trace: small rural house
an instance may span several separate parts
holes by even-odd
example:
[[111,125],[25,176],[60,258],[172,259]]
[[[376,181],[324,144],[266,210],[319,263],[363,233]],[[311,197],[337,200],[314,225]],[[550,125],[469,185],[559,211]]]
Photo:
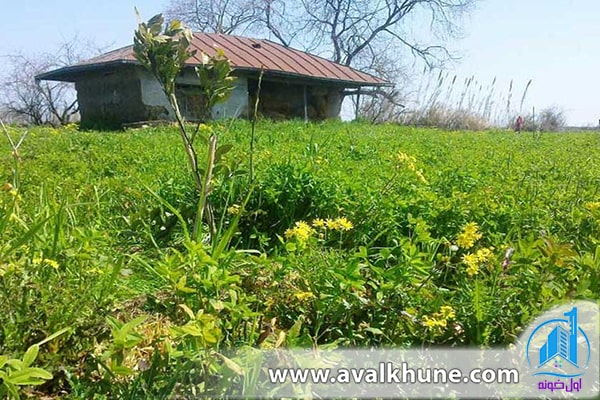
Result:
[[[234,69],[233,74],[237,78],[232,95],[228,101],[215,107],[212,112],[214,118],[248,116],[254,105],[260,72],[264,71],[260,94],[259,111],[262,115],[276,119],[301,118],[316,120],[339,117],[344,91],[352,88],[357,94],[362,87],[390,86],[389,82],[374,76],[302,51],[282,46],[271,41],[221,34],[195,33],[191,46],[198,51],[189,61],[190,68],[184,71],[178,80],[177,94],[182,112],[187,120],[198,120],[203,99],[192,66],[200,64],[201,52],[213,56],[218,48],[223,51]],[[135,59],[131,45],[82,62],[38,75],[35,79],[75,82],[82,125],[94,127],[116,127],[126,123],[166,119],[173,117],[168,101],[154,77]]]

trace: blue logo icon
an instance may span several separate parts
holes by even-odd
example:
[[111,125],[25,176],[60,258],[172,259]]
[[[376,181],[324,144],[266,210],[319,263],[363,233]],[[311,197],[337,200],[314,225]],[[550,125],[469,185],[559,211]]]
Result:
[[534,368],[533,376],[543,375],[561,378],[573,378],[582,376],[590,361],[591,355],[591,348],[589,338],[578,324],[577,306],[564,313],[565,319],[557,318],[546,321],[538,325],[528,338],[526,349],[526,356],[530,367]]

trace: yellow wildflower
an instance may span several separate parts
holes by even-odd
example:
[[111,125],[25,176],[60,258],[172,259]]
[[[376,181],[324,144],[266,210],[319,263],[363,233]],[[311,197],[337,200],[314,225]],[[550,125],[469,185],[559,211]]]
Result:
[[325,226],[325,222],[324,220],[320,218],[317,218],[313,220],[312,225],[313,227],[318,228],[324,228]]
[[477,254],[467,253],[469,254],[464,255],[463,257],[463,261],[467,266],[467,274],[470,276],[476,275],[479,272],[480,260]]
[[353,225],[351,221],[344,217],[341,217],[334,220],[330,219],[325,220],[325,225],[328,229],[342,231],[347,231],[352,229]]
[[396,155],[397,160],[400,162],[416,163],[416,159],[414,156],[410,156],[405,153],[401,152],[397,152],[399,153]]
[[230,215],[237,215],[239,214],[241,210],[241,206],[236,204],[234,204],[227,209],[227,213]]
[[329,229],[336,230],[338,229],[338,225],[336,220],[330,219],[329,218],[325,220],[325,226]]
[[285,238],[287,239],[291,239],[295,234],[295,230],[291,228],[288,228],[284,233]]
[[305,292],[298,292],[294,294],[294,297],[300,301],[302,301],[313,298],[315,297],[313,293],[309,291]]
[[419,170],[415,172],[416,175],[422,183],[427,184],[428,182],[424,176],[421,170]]
[[478,231],[478,226],[475,222],[471,222],[464,226],[462,232],[458,235],[457,240],[457,244],[461,247],[467,249],[471,248],[477,240],[481,239],[482,235]]
[[440,311],[435,313],[431,316],[423,316],[423,323],[426,327],[431,328],[438,327],[445,328],[449,319],[455,319],[455,313],[454,309],[450,306],[441,306]]
[[466,271],[469,276],[475,275],[479,272],[480,266],[488,261],[492,256],[493,247],[488,248],[483,248],[474,253],[468,253],[463,256],[463,261],[467,267]]
[[34,258],[32,261],[34,265],[44,265],[49,266],[55,269],[57,269],[59,268],[59,264],[55,261],[51,259],[48,259]]
[[480,263],[484,263],[488,261],[491,257],[493,255],[492,252],[493,248],[482,248],[477,251],[475,255]]
[[344,217],[341,217],[336,220],[338,225],[339,230],[347,231],[352,229],[354,224]]
[[469,264],[466,270],[466,271],[469,276],[473,276],[479,273],[479,265]]
[[287,239],[294,238],[301,242],[308,240],[310,236],[314,233],[314,229],[304,221],[299,221],[295,223],[295,227],[286,230],[284,234]]
[[589,202],[584,205],[585,208],[592,212],[600,211],[600,201],[598,202]]
[[455,313],[454,309],[450,306],[442,306],[440,310],[440,315],[445,319],[452,319],[455,317]]
[[203,133],[205,134],[209,134],[213,132],[213,128],[210,126],[206,124],[203,123],[198,126],[198,130]]
[[410,156],[402,152],[398,152],[395,158],[400,163],[396,166],[398,167],[402,166],[399,164],[404,164],[408,170],[412,171],[422,183],[426,184],[428,183],[421,169],[417,169],[417,160],[414,156]]
[[446,327],[448,322],[444,319],[440,319],[433,317],[428,316],[424,316],[423,319],[423,323],[426,327],[430,328],[439,327]]
[[295,235],[298,239],[303,241],[308,239],[314,232],[314,230],[307,223],[303,221],[300,221],[295,223],[296,234]]
[[408,155],[402,152],[398,152],[398,154],[396,156],[397,160],[401,162],[407,161],[409,157]]

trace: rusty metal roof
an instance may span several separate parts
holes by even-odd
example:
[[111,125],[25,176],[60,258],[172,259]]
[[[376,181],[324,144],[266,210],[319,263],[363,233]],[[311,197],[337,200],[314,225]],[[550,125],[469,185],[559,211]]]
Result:
[[[367,86],[391,86],[390,82],[380,78],[302,51],[286,47],[271,41],[262,39],[255,39],[231,35],[203,33],[196,33],[190,46],[198,52],[187,62],[191,66],[201,64],[200,57],[202,52],[210,56],[215,55],[218,48],[222,49],[234,69],[256,71],[263,68],[266,75],[282,76],[325,81],[350,87]],[[70,66],[38,75],[35,79],[48,80],[76,81],[79,74],[93,70],[97,70],[118,64],[139,64],[133,54],[133,46],[127,46]]]

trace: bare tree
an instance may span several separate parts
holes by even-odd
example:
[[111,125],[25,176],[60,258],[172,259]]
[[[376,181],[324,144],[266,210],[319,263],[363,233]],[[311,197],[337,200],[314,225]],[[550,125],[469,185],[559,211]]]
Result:
[[[331,60],[348,66],[368,67],[374,56],[382,51],[391,53],[403,47],[422,59],[430,66],[453,57],[444,45],[446,40],[458,36],[462,16],[471,10],[477,0],[243,0],[172,0],[166,14],[171,18],[177,18],[202,31],[233,33],[247,31],[255,33],[269,33],[284,45],[316,50],[329,56]],[[432,43],[422,43],[418,36],[411,33],[414,23],[425,18],[429,21],[429,32],[433,33],[432,38],[428,38]]]
[[168,19],[175,19],[183,21],[193,29],[199,31],[229,34],[237,32],[250,26],[258,20],[258,14],[259,10],[255,8],[253,0],[177,0],[170,3],[165,13]]
[[542,110],[538,118],[538,125],[540,130],[544,132],[557,132],[564,128],[566,124],[566,117],[563,109],[559,107],[555,106],[551,106]]
[[8,59],[7,71],[1,79],[2,85],[0,89],[0,107],[9,118],[17,122],[40,125],[45,124],[65,124],[71,122],[78,111],[75,92],[72,84],[64,82],[36,81],[35,76],[48,70],[71,65],[103,50],[89,42],[82,42],[75,36],[73,39],[63,42],[55,52],[27,55],[22,53],[4,56]]
[[[448,41],[459,36],[462,18],[471,11],[477,0],[203,0],[171,0],[167,13],[170,18],[177,18],[202,31],[229,33],[250,33],[255,35],[273,37],[283,45],[317,53],[339,63],[382,76],[393,82],[406,81],[407,60],[421,59],[427,67],[440,66],[455,56],[447,47]],[[385,106],[387,114],[402,109],[398,90],[361,91],[368,96],[377,95],[378,99],[370,104],[377,107]],[[382,115],[375,111],[372,119],[380,119]],[[429,22],[428,26],[423,27],[423,21]]]

